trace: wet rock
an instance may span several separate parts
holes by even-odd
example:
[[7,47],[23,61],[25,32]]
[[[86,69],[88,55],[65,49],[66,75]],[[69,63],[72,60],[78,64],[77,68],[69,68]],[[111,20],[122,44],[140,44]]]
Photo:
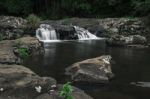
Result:
[[113,74],[111,70],[111,66],[110,59],[111,61],[111,56],[107,55],[105,55],[103,56],[91,59],[83,60],[85,61],[78,62],[67,68],[66,69],[66,74],[71,76],[72,80],[75,81],[83,82],[98,83],[107,83],[109,82],[109,78],[110,80],[113,76]]
[[127,36],[117,35],[118,36],[114,36],[107,40],[106,43],[111,46],[127,46],[138,45],[142,45],[146,44],[147,40],[145,37],[138,35]]
[[55,25],[53,26],[56,31],[58,35],[61,40],[66,39],[78,39],[77,35],[75,35],[75,30],[73,26],[61,25]]

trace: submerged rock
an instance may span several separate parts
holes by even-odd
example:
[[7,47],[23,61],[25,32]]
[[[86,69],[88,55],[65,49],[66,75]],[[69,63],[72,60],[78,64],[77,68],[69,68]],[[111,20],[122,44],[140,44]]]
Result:
[[83,60],[85,61],[78,62],[67,68],[66,69],[66,74],[71,76],[72,80],[82,82],[98,83],[107,83],[109,82],[109,78],[110,80],[113,76],[113,74],[111,70],[111,66],[110,59],[111,61],[111,56],[107,55],[105,55],[103,56],[91,59]]
[[78,39],[77,35],[75,35],[75,30],[73,26],[65,25],[53,25],[53,26],[57,33],[59,37],[59,39],[63,40],[64,39],[69,39],[67,40],[72,39]]

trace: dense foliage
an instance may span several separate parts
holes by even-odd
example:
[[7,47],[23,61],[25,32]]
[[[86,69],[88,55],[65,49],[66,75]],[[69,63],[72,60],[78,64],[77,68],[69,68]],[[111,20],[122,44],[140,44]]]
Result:
[[21,15],[26,16],[32,13],[38,14],[38,15],[46,17],[55,19],[58,18],[70,17],[74,16],[83,17],[113,17],[132,16],[143,16],[147,15],[148,12],[150,12],[150,0],[0,0],[0,8],[1,14]]
[[30,14],[27,18],[28,27],[33,28],[38,26],[40,22],[41,19],[35,15],[34,14]]

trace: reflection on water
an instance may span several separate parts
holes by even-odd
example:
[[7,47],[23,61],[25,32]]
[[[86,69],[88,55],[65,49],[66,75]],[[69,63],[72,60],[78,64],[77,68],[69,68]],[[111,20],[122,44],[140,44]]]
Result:
[[150,88],[138,86],[134,84],[131,84],[131,82],[150,82],[150,49],[146,49],[124,48],[115,48],[107,47],[104,42],[103,40],[95,40],[91,41],[73,41],[67,42],[47,43],[45,46],[45,53],[44,55],[40,55],[32,56],[25,62],[25,65],[32,69],[34,71],[38,74],[42,76],[51,76],[55,78],[59,82],[64,82],[67,78],[64,74],[65,67],[67,67],[74,63],[82,60],[99,56],[105,54],[110,54],[115,62],[116,63],[112,64],[112,69],[115,75],[115,79],[113,79],[109,85],[105,85],[101,86],[97,85],[89,85],[84,87],[80,85],[76,85],[79,87],[85,90],[86,92],[94,97],[94,99],[150,99]]

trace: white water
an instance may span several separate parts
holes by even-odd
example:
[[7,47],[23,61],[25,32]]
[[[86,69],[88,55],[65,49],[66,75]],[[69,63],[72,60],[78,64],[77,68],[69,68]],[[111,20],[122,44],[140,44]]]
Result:
[[58,41],[57,36],[55,29],[53,29],[50,25],[46,24],[41,24],[40,26],[36,31],[36,36],[40,41],[47,42],[53,42]]
[[85,40],[96,39],[100,39],[98,37],[91,33],[87,30],[83,28],[76,26],[74,26],[76,32],[78,36],[79,40]]
[[[52,25],[45,24],[41,24],[40,26],[36,31],[36,36],[40,41],[45,42],[57,42],[61,40],[58,40],[57,35],[55,29],[50,26]],[[79,40],[86,40],[95,39],[99,39],[99,38],[91,33],[87,30],[83,28],[76,26],[74,26],[74,28],[78,37]],[[65,39],[64,41],[66,41]]]

